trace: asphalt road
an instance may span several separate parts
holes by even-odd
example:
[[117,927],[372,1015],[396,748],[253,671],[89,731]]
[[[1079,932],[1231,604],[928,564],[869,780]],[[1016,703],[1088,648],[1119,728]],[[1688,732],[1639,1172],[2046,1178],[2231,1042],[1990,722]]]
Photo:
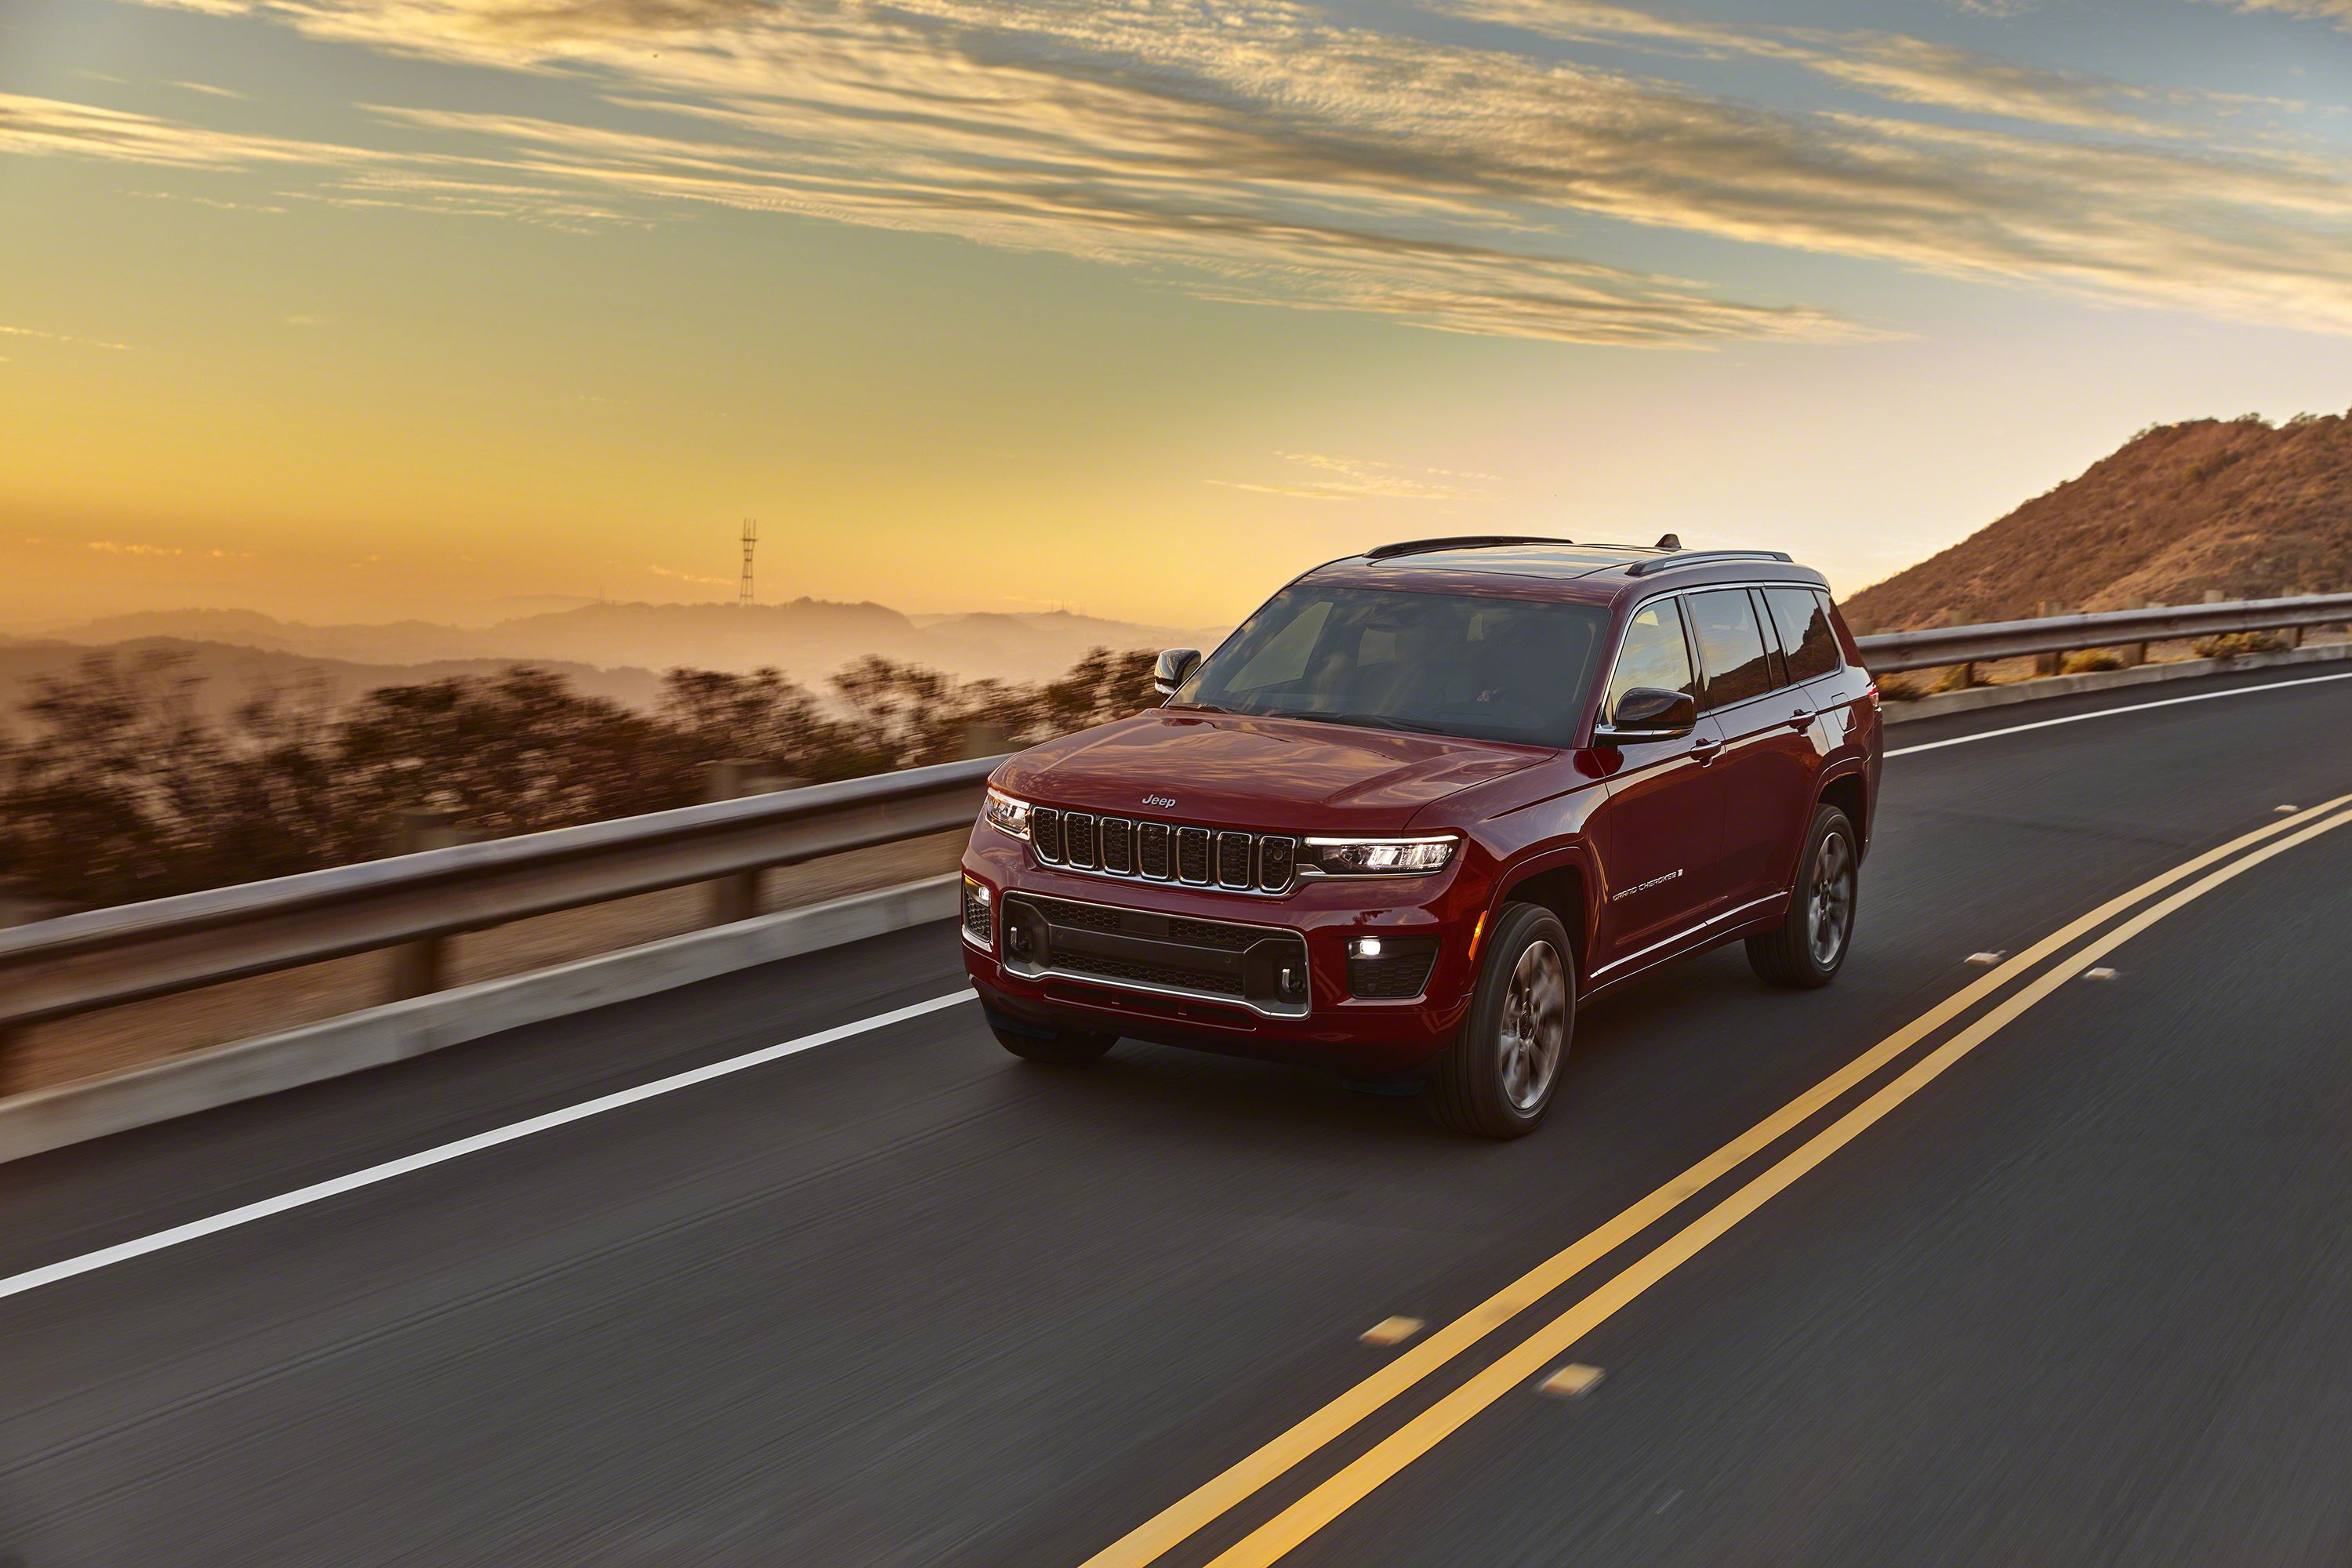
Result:
[[[2203,691],[2276,688],[2000,735],[1891,758],[1853,959],[1831,990],[1795,996],[1759,987],[1735,949],[1669,969],[1584,1015],[1554,1117],[1536,1137],[1495,1147],[1443,1135],[1408,1101],[1349,1091],[1329,1076],[1126,1044],[1099,1070],[1061,1073],[1015,1062],[961,1003],[0,1299],[0,1541],[31,1568],[161,1564],[1074,1564],[1088,1561],[1360,1563],[2338,1563],[2352,1544],[2352,832],[2280,814],[2352,793],[2352,683],[2284,671],[1997,710],[1891,730],[1897,749]],[[940,926],[742,975],[0,1169],[0,1279],[961,988],[951,931]],[[1456,1330],[1448,1326],[1976,982],[1987,995],[1619,1237],[1451,1359],[1349,1420],[1317,1414]],[[1248,1480],[1155,1559],[1132,1534],[1304,1422],[1329,1439]],[[2012,978],[1968,959],[2030,944],[2183,862],[2268,826],[2276,831],[2150,894]],[[1602,1374],[1574,1398],[1539,1392],[1540,1373],[1573,1362]],[[1387,1349],[1357,1336],[1393,1314],[1429,1327]],[[2084,944],[2161,910],[2083,975]]]

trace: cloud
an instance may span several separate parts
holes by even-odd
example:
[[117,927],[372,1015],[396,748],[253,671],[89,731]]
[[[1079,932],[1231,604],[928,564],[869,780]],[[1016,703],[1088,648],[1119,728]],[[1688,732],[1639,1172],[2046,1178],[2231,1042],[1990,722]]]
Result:
[[1302,453],[1276,452],[1275,456],[1308,471],[1299,478],[1281,482],[1255,482],[1212,479],[1207,483],[1241,490],[1323,501],[1370,500],[1444,500],[1472,499],[1486,493],[1475,481],[1489,480],[1492,476],[1434,468],[1412,468],[1386,463]]
[[[412,56],[566,77],[604,100],[563,118],[376,106],[377,123],[414,152],[322,153],[347,172],[317,199],[524,216],[576,226],[636,220],[693,202],[930,232],[1137,267],[1207,298],[1381,314],[1437,330],[1604,343],[1686,345],[1759,338],[1833,342],[1879,334],[1818,302],[1730,295],[1703,280],[1593,260],[1574,239],[1599,220],[2305,327],[2352,331],[2352,164],[2326,145],[2229,138],[2173,96],[1887,34],[1732,27],[1574,0],[1449,0],[1550,40],[1535,49],[1450,43],[1353,25],[1290,0],[834,0],[823,5],[696,0],[251,0],[250,10],[322,37]],[[1560,41],[1630,40],[1649,52],[1778,61],[1853,88],[1874,107],[1846,113],[1778,110],[1557,57]],[[161,158],[158,132],[106,120],[79,131],[80,150]],[[295,157],[290,143],[238,144],[191,131],[190,160]]]
[[740,585],[735,579],[693,574],[648,563],[643,568],[646,573],[664,579],[693,584],[732,588]]
[[2295,16],[2330,21],[2340,26],[2352,30],[2352,0],[2209,0],[2209,3],[2225,4],[2243,12],[2275,12]]
[[58,332],[7,325],[0,325],[0,335],[26,338],[96,348],[116,352],[130,352],[127,344]]
[[213,85],[189,80],[170,80],[165,85],[204,95],[233,100],[243,100],[249,96],[242,92]]

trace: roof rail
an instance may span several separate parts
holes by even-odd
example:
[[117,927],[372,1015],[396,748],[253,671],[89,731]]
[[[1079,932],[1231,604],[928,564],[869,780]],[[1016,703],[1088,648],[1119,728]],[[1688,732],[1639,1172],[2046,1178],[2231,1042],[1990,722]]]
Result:
[[1449,549],[1530,544],[1571,544],[1572,541],[1558,537],[1480,535],[1433,538],[1394,542],[1375,547],[1364,552],[1367,559],[1381,560],[1408,554]]
[[1792,564],[1792,557],[1785,552],[1759,550],[1717,550],[1713,551],[1682,552],[1651,558],[1633,564],[1628,570],[1628,575],[1639,577],[1685,565],[1720,560],[1757,560]]

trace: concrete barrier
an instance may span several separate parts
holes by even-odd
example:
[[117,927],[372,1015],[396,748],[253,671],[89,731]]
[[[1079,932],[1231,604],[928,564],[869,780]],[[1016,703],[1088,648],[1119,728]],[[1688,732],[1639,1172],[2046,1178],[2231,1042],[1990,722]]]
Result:
[[82,1082],[0,1100],[0,1163],[411,1058],[517,1027],[678,987],[750,967],[956,916],[959,877],[950,875],[709,929],[522,974],[431,994]]

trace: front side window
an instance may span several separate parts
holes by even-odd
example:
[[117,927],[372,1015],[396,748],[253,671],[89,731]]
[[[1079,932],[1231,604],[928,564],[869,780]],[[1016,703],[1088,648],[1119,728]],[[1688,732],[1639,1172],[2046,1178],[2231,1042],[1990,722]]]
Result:
[[1387,729],[1553,746],[1568,745],[1595,670],[1609,616],[1598,606],[1537,600],[1320,585],[1308,582],[1285,588],[1256,613],[1181,686],[1169,706],[1349,723]]
[[1800,588],[1769,588],[1762,591],[1792,682],[1803,682],[1833,673],[1841,667],[1842,658],[1824,603],[1811,591]]
[[1699,653],[1705,686],[1701,710],[1712,710],[1765,694],[1773,686],[1769,658],[1748,590],[1743,587],[1698,593],[1687,595],[1686,604]]
[[1697,688],[1687,648],[1678,601],[1668,597],[1641,606],[1630,619],[1603,710],[1605,717],[1613,717],[1625,692],[1641,687],[1697,694]]

